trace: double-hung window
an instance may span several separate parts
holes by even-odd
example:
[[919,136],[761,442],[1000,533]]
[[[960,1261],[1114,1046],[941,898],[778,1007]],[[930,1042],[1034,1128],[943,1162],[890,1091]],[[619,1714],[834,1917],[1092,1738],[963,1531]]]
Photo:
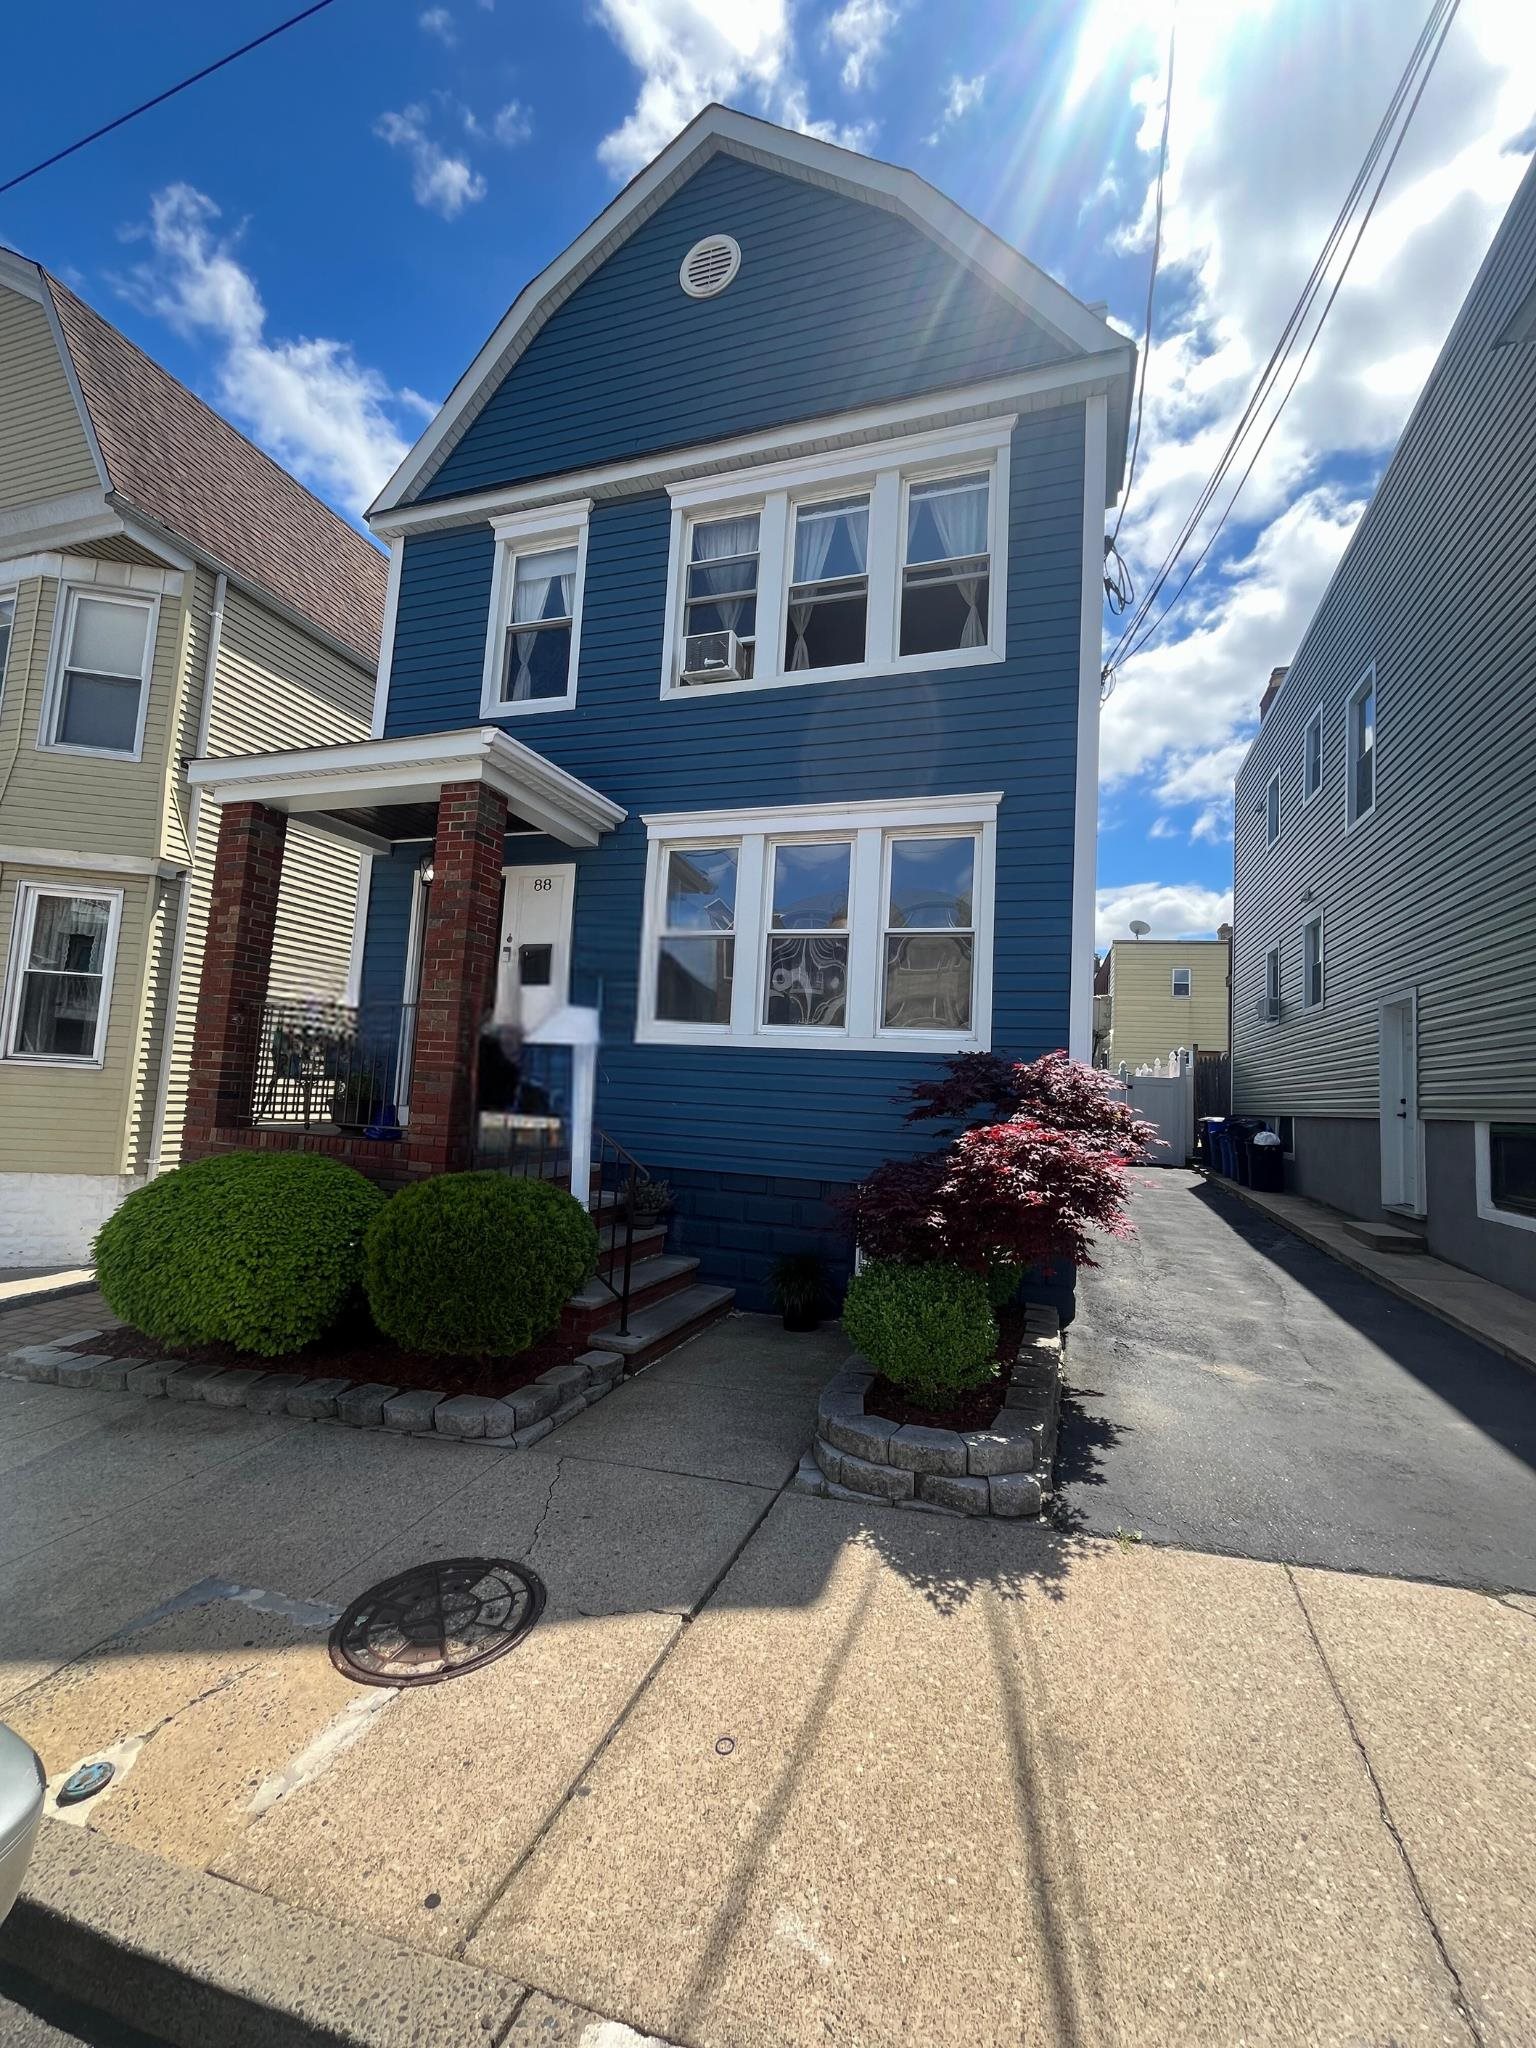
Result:
[[[698,520],[692,523],[685,600],[685,667],[695,665],[706,680],[710,672],[750,679],[755,662],[760,536],[760,514],[752,511],[736,517]],[[735,635],[734,648],[727,636]]]
[[1187,967],[1174,967],[1171,974],[1171,994],[1173,998],[1184,999],[1190,998],[1192,993],[1192,971]]
[[0,592],[0,691],[3,691],[10,641],[14,624],[15,604],[14,593]]
[[12,959],[5,1004],[3,1054],[9,1060],[94,1066],[102,1064],[122,896],[120,891],[78,894],[21,883],[17,892]]
[[1281,816],[1280,777],[1277,771],[1270,779],[1266,789],[1265,812],[1266,846],[1273,846],[1280,836]]
[[1267,950],[1265,962],[1265,985],[1264,998],[1267,1014],[1272,1021],[1278,1017],[1281,999],[1281,952],[1277,946]]
[[65,585],[61,594],[63,615],[56,643],[55,668],[44,709],[41,744],[138,759],[141,749],[157,609],[155,600]]
[[1320,707],[1309,719],[1304,735],[1303,802],[1309,801],[1320,788],[1322,776],[1322,712]]
[[795,508],[793,562],[788,597],[784,668],[789,674],[861,664],[866,656],[869,584],[869,495],[865,494],[799,504]]
[[990,477],[987,471],[908,484],[899,649],[902,656],[986,646],[990,589]]
[[481,715],[496,718],[567,709],[575,702],[589,502],[580,502],[494,520],[496,554],[482,692]]
[[990,1031],[991,935],[996,795],[724,814],[680,814],[647,819],[651,846],[638,1035],[644,1041],[682,1043],[698,1040],[849,1049],[984,1049]]
[[1375,675],[1373,667],[1366,671],[1349,698],[1347,723],[1348,787],[1348,821],[1351,826],[1361,821],[1374,809],[1376,794],[1376,692]]
[[1323,919],[1320,913],[1308,919],[1303,928],[1302,941],[1303,971],[1303,1009],[1319,1008],[1324,1000],[1324,954]]

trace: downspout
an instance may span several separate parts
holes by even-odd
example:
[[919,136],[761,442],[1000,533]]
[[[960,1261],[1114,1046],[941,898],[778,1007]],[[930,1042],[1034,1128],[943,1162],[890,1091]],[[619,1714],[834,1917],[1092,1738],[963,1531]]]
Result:
[[[171,966],[167,1020],[148,1163],[151,1179],[161,1173],[164,1132],[181,997],[181,991],[202,798],[202,790],[192,789],[185,829],[189,862],[182,880]],[[207,752],[216,674],[220,655],[228,579],[224,571],[216,575],[205,658],[195,753],[199,757]],[[184,764],[178,760],[172,764],[172,774],[180,776]]]

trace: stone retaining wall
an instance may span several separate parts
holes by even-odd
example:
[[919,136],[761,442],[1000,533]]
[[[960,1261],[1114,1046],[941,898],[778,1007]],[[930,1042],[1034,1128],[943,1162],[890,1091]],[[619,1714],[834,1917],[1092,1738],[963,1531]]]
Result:
[[794,1478],[797,1492],[974,1516],[987,1515],[1012,1519],[1038,1516],[1051,1489],[1060,1388],[1062,1340],[1055,1310],[1031,1307],[1027,1312],[1026,1331],[1001,1412],[990,1429],[961,1431],[902,1424],[865,1413],[865,1395],[876,1374],[856,1353],[820,1396],[815,1440]]
[[252,1367],[223,1368],[168,1359],[116,1358],[74,1350],[102,1333],[88,1328],[49,1343],[23,1347],[0,1360],[0,1375],[50,1384],[133,1391],[149,1397],[245,1408],[254,1413],[297,1417],[518,1448],[533,1444],[607,1394],[623,1376],[624,1358],[595,1348],[567,1364],[554,1367],[502,1398],[412,1389]]

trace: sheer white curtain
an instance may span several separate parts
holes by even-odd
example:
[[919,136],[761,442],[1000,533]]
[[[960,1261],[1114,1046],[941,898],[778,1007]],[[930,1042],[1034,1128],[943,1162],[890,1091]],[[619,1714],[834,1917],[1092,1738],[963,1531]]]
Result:
[[[844,535],[856,567],[847,574],[864,574],[867,569],[868,529],[868,503],[863,502],[853,506],[803,508],[797,512],[792,582],[796,586],[815,583],[821,578],[839,531]],[[813,603],[791,603],[788,612],[794,644],[788,666],[793,670],[804,670],[811,664],[805,636],[815,608]]]
[[573,609],[576,554],[574,547],[519,558],[516,565],[513,610],[513,639],[514,673],[508,694],[509,701],[527,701],[533,693],[532,663],[539,635],[537,631],[516,632],[517,624],[570,621]]
[[[967,487],[946,490],[939,488],[923,496],[937,527],[944,559],[951,560],[988,555],[988,486],[984,481]],[[982,644],[985,637],[978,605],[982,577],[978,575],[957,579],[957,586],[968,610],[958,645],[969,648]]]
[[[707,522],[696,527],[693,536],[693,562],[698,565],[744,556],[756,557],[759,546],[759,519],[757,513],[738,518]],[[714,598],[706,589],[699,593],[701,600],[712,603],[719,614],[722,628],[729,631],[738,630],[748,600],[743,597]],[[744,564],[739,576],[731,579],[756,586],[757,566],[754,558],[749,575]]]

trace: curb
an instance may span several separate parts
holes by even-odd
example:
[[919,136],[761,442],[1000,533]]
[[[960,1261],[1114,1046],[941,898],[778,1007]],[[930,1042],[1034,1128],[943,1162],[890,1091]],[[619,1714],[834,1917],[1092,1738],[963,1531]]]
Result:
[[0,1283],[0,1314],[11,1308],[28,1308],[76,1294],[88,1293],[96,1289],[95,1271],[81,1269],[77,1274],[66,1273],[36,1281],[17,1281]]
[[1255,1197],[1254,1192],[1198,1164],[1193,1169],[1206,1183],[1221,1192],[1229,1193],[1250,1209],[1348,1269],[1378,1284],[1381,1288],[1529,1372],[1536,1373],[1536,1356],[1515,1348],[1467,1318],[1428,1300],[1390,1275],[1348,1253],[1321,1234],[1305,1227],[1300,1220],[1277,1213]]

